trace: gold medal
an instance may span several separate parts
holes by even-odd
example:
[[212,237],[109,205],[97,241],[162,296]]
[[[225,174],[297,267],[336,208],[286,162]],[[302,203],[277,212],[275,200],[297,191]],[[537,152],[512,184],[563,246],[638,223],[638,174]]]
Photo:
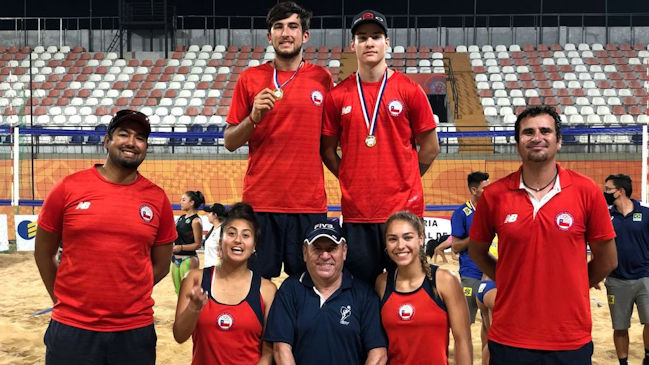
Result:
[[366,146],[372,148],[370,147],[374,147],[376,144],[376,140],[375,136],[371,135],[370,135],[366,137],[365,142]]
[[273,95],[276,100],[279,100],[283,98],[283,92],[281,88],[277,88],[273,91]]

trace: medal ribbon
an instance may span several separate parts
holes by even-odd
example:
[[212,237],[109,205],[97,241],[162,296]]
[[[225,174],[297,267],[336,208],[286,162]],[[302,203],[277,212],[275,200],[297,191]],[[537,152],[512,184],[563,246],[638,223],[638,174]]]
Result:
[[276,88],[276,89],[280,89],[290,82],[296,75],[303,65],[305,61],[301,61],[298,67],[291,77],[285,82],[284,83],[280,85],[278,79],[277,73],[277,69],[273,66],[273,81]]
[[380,87],[378,94],[371,121],[370,120],[362,88],[362,84],[359,73],[357,71],[356,78],[357,88],[361,106],[366,126],[368,130],[368,135],[373,137],[375,130],[375,124],[377,119],[379,107],[383,96],[388,77],[388,69],[386,68]]

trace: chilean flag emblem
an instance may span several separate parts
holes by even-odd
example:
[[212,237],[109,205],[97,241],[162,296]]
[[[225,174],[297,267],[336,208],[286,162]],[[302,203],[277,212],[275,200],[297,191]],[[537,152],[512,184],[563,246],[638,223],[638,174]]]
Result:
[[573,217],[570,213],[566,212],[562,212],[557,215],[555,219],[555,222],[558,228],[559,229],[565,231],[569,230],[573,225],[574,221]]
[[224,313],[219,315],[217,319],[217,324],[220,329],[228,331],[232,326],[233,324],[233,319],[231,315],[227,313]]
[[323,95],[320,91],[316,90],[313,90],[311,94],[311,100],[316,106],[320,106],[322,104],[323,100]]
[[398,314],[400,318],[404,321],[408,321],[411,320],[414,315],[414,307],[409,304],[405,304],[400,307],[399,306]]

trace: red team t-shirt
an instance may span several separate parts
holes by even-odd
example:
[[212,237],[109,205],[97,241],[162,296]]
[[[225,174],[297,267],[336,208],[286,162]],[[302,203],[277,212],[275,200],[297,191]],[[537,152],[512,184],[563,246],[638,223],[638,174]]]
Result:
[[[341,204],[342,212],[345,222],[358,223],[384,223],[393,212],[400,210],[408,210],[421,217],[424,210],[423,190],[420,175],[414,135],[436,128],[432,110],[426,96],[421,87],[399,72],[394,72],[387,82],[379,110],[375,128],[376,146],[367,148],[365,141],[368,134],[356,86],[356,74],[351,75],[332,90],[325,100],[322,135],[339,137],[342,158],[339,168],[339,181],[342,195]],[[363,90],[371,119],[381,82],[363,83]]]
[[37,222],[40,227],[49,232],[61,234],[63,252],[55,280],[54,293],[57,299],[52,314],[52,319],[67,325],[95,331],[120,331],[143,327],[153,323],[153,273],[150,254],[152,246],[166,244],[175,241],[176,232],[170,203],[164,191],[141,175],[132,184],[115,184],[104,179],[94,167],[69,175],[56,184],[45,200]]
[[[250,204],[256,211],[286,213],[319,213],[326,212],[326,200],[323,167],[319,152],[322,106],[326,94],[332,86],[332,78],[328,71],[321,67],[305,62],[294,78],[283,87],[283,98],[275,102],[274,108],[268,112],[254,131],[248,142],[249,148],[248,166],[244,180],[242,200]],[[226,123],[237,125],[251,113],[255,96],[266,87],[274,90],[272,62],[246,69],[238,78]],[[279,84],[284,83],[293,75],[294,71],[278,71]]]
[[496,266],[496,282],[498,289],[493,316],[493,321],[488,336],[490,340],[509,346],[545,350],[574,350],[591,341],[591,319],[586,248],[586,243],[612,239],[615,235],[602,192],[591,179],[573,171],[563,169],[558,165],[561,191],[542,206],[534,218],[532,204],[526,190],[519,188],[521,169],[489,185],[484,191],[477,207],[470,230],[470,239],[480,242],[491,242],[494,234],[498,234],[498,262]]

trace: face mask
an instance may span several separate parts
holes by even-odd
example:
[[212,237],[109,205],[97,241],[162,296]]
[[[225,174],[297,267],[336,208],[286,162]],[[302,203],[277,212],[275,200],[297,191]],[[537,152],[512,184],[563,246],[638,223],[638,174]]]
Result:
[[604,192],[604,196],[606,201],[608,205],[613,205],[615,200],[614,193],[608,193]]

